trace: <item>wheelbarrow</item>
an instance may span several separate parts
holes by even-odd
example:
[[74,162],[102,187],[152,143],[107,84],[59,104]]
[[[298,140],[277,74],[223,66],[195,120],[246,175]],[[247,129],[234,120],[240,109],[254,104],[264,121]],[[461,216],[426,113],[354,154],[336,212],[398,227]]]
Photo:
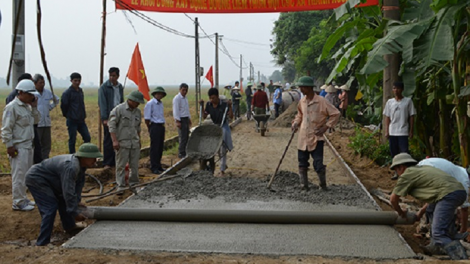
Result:
[[261,132],[261,136],[265,136],[265,132],[267,131],[267,123],[270,117],[270,114],[260,114],[256,115],[253,111],[252,114],[252,116],[255,121],[256,126],[256,130],[258,133]]

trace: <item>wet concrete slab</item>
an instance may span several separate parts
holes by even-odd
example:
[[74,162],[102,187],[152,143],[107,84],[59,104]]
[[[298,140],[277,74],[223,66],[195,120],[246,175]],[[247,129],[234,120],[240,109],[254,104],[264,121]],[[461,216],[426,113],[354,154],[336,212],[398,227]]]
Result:
[[[390,226],[368,225],[304,225],[209,223],[151,222],[109,221],[97,221],[68,242],[63,246],[71,248],[127,250],[182,252],[252,254],[279,255],[313,255],[335,257],[352,257],[374,259],[388,259],[411,258],[414,254],[399,236],[398,232]],[[142,199],[144,195],[140,194],[125,201],[121,206],[133,208],[229,209],[240,210],[246,209],[261,210],[345,211],[374,211],[373,203],[363,203],[355,206],[339,204],[335,205],[277,199],[270,201],[263,201],[251,200],[227,202],[224,197],[217,197],[211,198],[201,195],[187,199],[180,199],[174,200],[175,194]]]
[[86,229],[77,236],[66,243],[64,247],[96,249],[133,250],[181,252],[226,253],[249,254],[284,255],[313,255],[335,257],[350,257],[380,259],[412,258],[414,255],[398,236],[397,232],[389,226],[329,225],[232,224],[224,223],[191,223],[100,221]]

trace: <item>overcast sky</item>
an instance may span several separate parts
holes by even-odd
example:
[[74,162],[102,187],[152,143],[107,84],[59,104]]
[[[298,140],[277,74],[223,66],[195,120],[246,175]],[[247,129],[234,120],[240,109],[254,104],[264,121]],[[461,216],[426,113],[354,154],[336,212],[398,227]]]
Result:
[[[115,66],[121,68],[121,77],[119,81],[123,82],[129,66],[132,53],[137,42],[139,43],[146,72],[150,84],[178,84],[182,82],[195,83],[195,62],[194,39],[177,36],[162,30],[129,13],[128,16],[137,31],[137,35],[121,10],[115,10],[114,1],[108,0],[108,6],[105,69],[105,79],[109,67]],[[99,80],[99,68],[102,0],[47,0],[41,1],[43,17],[42,28],[43,42],[46,53],[46,57],[51,74],[57,78],[67,78],[72,72],[76,71],[82,74],[82,82],[98,84]],[[240,53],[248,66],[251,61],[255,67],[255,72],[259,71],[269,77],[273,71],[280,68],[274,65],[269,46],[273,27],[280,13],[268,13],[264,14],[186,14],[193,18],[198,17],[201,26],[209,35],[217,32],[227,38],[223,42],[238,65]],[[26,71],[32,73],[43,73],[36,33],[36,1],[23,1],[27,3],[25,12],[26,18]],[[1,0],[0,7],[2,18],[0,29],[0,77],[6,77],[10,55],[12,28],[12,0]],[[194,34],[194,23],[182,13],[166,13],[144,12],[144,14],[167,26],[187,34]],[[239,69],[227,56],[219,51],[220,86],[238,79]],[[213,42],[203,38],[200,43],[201,64],[205,72],[215,63],[215,48]],[[258,43],[263,45],[244,44],[229,39]],[[242,72],[245,79],[249,73],[247,68]],[[206,79],[203,84],[209,84]]]

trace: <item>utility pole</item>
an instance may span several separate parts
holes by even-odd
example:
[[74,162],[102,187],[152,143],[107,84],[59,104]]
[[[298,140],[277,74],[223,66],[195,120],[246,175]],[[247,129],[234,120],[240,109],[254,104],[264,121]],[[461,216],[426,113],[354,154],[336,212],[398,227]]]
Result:
[[254,67],[252,63],[250,61],[250,77],[253,84],[254,86],[255,84],[254,71]]
[[218,33],[215,33],[215,86],[218,90],[219,88],[219,63],[218,50],[218,46],[219,38]]
[[242,73],[242,54],[240,54],[240,76],[239,83],[240,81],[240,86],[242,86],[242,80],[243,82]]
[[17,80],[19,76],[25,72],[25,0],[12,0],[12,32],[17,32],[16,33],[16,39],[14,33],[12,35],[12,41],[14,44],[14,50],[12,68],[11,74],[12,80],[12,89],[16,89],[15,88],[18,82]]
[[[398,80],[398,75],[400,64],[400,57],[396,54],[390,54],[384,56],[384,60],[388,62],[388,66],[383,70],[383,106],[384,108],[388,99],[393,98],[393,94],[392,90],[393,86],[393,82]],[[382,6],[383,13],[383,17],[388,19],[400,21],[400,15],[399,0],[383,0],[383,8]],[[386,129],[382,129],[382,139],[384,143],[386,141],[385,134]],[[382,121],[382,128],[385,128],[385,118]]]
[[258,71],[258,82],[261,83],[260,75],[260,71]]
[[[100,61],[100,77],[99,84],[101,85],[103,82],[104,64],[106,36],[106,25],[107,5],[107,1],[103,0],[102,7],[103,5],[102,18],[102,25],[101,40]],[[103,143],[102,138],[102,121],[100,116],[98,113],[98,143],[99,149],[101,152]]]
[[198,23],[198,19],[196,16],[195,21],[195,65],[196,63],[195,69],[195,73],[196,83],[195,81],[196,88],[195,86],[196,94],[196,102],[195,107],[196,105],[196,112],[198,116],[199,114],[199,101],[201,96],[200,85],[200,63],[199,44]]

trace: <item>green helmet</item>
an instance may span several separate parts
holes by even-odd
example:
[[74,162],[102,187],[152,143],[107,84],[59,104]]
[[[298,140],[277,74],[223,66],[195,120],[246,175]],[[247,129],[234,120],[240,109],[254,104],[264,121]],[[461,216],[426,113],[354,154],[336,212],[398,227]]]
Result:
[[143,95],[140,91],[133,91],[126,97],[129,99],[133,101],[138,103],[143,104],[145,103]]
[[247,85],[248,86],[253,86],[252,82],[248,82]]
[[314,81],[312,77],[306,76],[304,76],[299,78],[296,84],[296,86],[302,86],[313,87],[314,85]]
[[81,145],[78,150],[75,154],[75,156],[79,157],[90,158],[101,158],[104,156],[100,152],[98,148],[95,144],[89,143],[85,143]]
[[166,93],[163,87],[159,86],[155,88],[151,93],[151,94],[153,97],[155,93],[163,93],[164,95],[163,97],[167,96],[166,95]]

